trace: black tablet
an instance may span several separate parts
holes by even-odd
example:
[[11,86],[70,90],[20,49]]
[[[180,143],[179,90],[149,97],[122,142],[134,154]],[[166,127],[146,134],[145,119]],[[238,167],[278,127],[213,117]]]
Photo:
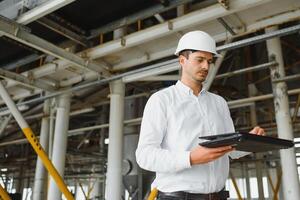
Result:
[[225,146],[231,146],[235,148],[236,150],[250,152],[262,152],[276,150],[289,148],[294,146],[294,145],[293,141],[266,136],[262,136],[243,132],[235,132],[237,133],[232,133],[216,135],[201,137],[198,138],[201,139],[209,140],[198,144],[202,146],[211,148]]

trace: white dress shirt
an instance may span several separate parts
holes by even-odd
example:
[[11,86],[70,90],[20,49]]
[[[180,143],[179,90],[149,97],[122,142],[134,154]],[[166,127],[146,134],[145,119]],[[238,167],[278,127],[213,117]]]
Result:
[[[177,84],[157,92],[150,97],[145,107],[141,126],[140,135],[136,156],[137,162],[141,168],[156,172],[156,177],[151,187],[157,187],[157,189],[164,192],[185,191],[195,193],[207,193],[218,192],[224,187],[229,171],[229,160],[228,155],[221,157],[214,161],[204,164],[200,164],[191,166],[190,161],[190,151],[198,145],[201,140],[197,137],[210,135],[234,132],[234,127],[226,101],[222,97],[204,90],[201,91],[198,96],[194,95],[192,90],[180,81],[176,83]],[[237,158],[245,155],[248,153],[235,151],[230,153],[230,157]]]

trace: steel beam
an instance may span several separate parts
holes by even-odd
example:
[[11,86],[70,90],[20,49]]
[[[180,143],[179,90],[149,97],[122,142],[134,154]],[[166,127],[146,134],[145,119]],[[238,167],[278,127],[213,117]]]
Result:
[[68,200],[74,200],[73,196],[72,195],[69,191],[62,178],[49,159],[46,154],[45,151],[38,141],[36,137],[27,123],[24,119],[4,87],[0,81],[0,94],[2,98],[5,102],[22,130],[28,141],[36,152],[43,162],[44,165],[50,174],[54,179],[60,189],[64,194],[67,199]]
[[33,79],[29,79],[29,78],[24,76],[24,75],[19,74],[9,71],[5,70],[1,68],[0,69],[0,77],[12,80],[18,82],[19,84],[27,86],[31,88],[37,89],[41,89],[45,91],[49,91],[50,92],[55,90],[56,88],[48,84],[41,80]]
[[27,24],[36,20],[37,19],[47,15],[58,9],[71,3],[75,1],[76,0],[49,0],[44,3],[30,10],[18,17],[17,22],[23,24]]
[[131,47],[165,36],[169,35],[178,31],[203,23],[240,11],[259,5],[269,2],[265,0],[250,0],[246,1],[240,0],[232,0],[230,6],[229,10],[224,9],[220,4],[216,4],[200,10],[190,13],[178,18],[169,21],[155,26],[123,37],[121,39],[112,41],[87,50],[86,53],[89,58],[94,59]]
[[134,23],[138,21],[152,16],[158,13],[165,12],[163,11],[169,10],[183,4],[184,4],[194,1],[192,0],[172,0],[166,7],[161,4],[156,5],[149,8],[145,10],[142,10],[132,15],[125,17],[101,27],[93,30],[91,32],[91,36],[89,37],[95,37],[101,34],[106,33],[130,24]]
[[78,56],[58,47],[51,43],[28,32],[27,28],[6,18],[0,16],[0,33],[2,33],[6,36],[21,43],[48,54],[60,59],[66,60],[76,66],[86,70],[92,71],[96,73],[103,73],[108,76],[108,72],[104,67],[100,67],[100,66],[92,62],[88,59],[84,59]]
[[22,58],[18,60],[7,64],[0,68],[2,68],[8,70],[12,70],[23,65],[25,65],[32,62],[37,60],[45,56],[43,55],[39,55],[33,54]]
[[90,46],[89,43],[89,42],[85,37],[81,36],[74,32],[57,23],[52,20],[49,19],[45,17],[38,19],[37,22],[38,23],[60,34],[68,38],[73,41],[82,45],[86,47]]
[[[166,61],[162,63],[155,64],[141,69],[134,70],[103,79],[94,81],[89,83],[82,84],[65,90],[53,93],[50,95],[45,96],[35,99],[29,100],[20,104],[26,104],[30,103],[37,102],[68,92],[74,91],[89,87],[96,85],[102,85],[107,84],[112,81],[124,78],[127,82],[131,77],[135,80],[139,79],[139,76],[144,78],[146,73],[148,77],[154,74],[159,74],[177,70],[179,69],[177,58],[172,60]],[[237,48],[244,46],[249,45],[249,41],[252,44],[258,42],[280,36],[283,34],[285,35],[294,33],[300,30],[300,25],[295,26],[268,33],[261,35],[231,43],[230,46],[226,44],[217,48],[219,50],[225,50]],[[152,70],[151,73],[146,72],[149,70]],[[253,97],[254,99],[257,97]],[[243,101],[245,100],[240,100]],[[247,101],[248,104],[248,100]]]

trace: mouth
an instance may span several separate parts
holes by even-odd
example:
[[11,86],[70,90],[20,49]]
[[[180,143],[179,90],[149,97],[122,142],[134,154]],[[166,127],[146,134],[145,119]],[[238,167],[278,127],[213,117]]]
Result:
[[203,76],[207,76],[209,74],[206,72],[201,71],[197,73],[201,75]]

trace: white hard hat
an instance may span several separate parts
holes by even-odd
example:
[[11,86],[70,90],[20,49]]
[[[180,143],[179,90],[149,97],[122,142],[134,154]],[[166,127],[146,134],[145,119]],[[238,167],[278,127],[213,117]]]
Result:
[[181,51],[186,50],[196,50],[208,52],[212,53],[216,57],[220,57],[221,55],[216,52],[216,45],[215,41],[210,35],[205,32],[201,31],[192,31],[183,35],[180,39],[178,43],[177,50],[176,48],[175,55],[177,55],[178,56]]

